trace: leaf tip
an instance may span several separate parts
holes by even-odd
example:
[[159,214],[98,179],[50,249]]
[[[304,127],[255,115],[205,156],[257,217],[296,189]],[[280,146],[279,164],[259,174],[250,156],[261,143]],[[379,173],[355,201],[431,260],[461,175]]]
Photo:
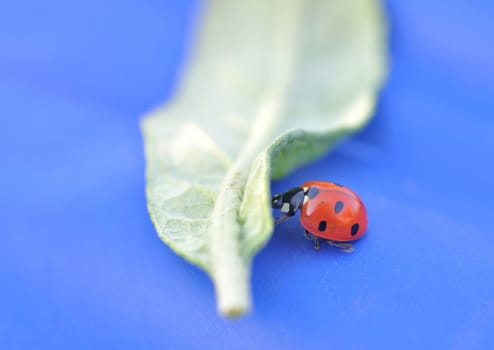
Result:
[[249,312],[249,310],[248,308],[238,307],[232,307],[224,310],[220,310],[221,315],[229,319],[235,319],[239,318]]

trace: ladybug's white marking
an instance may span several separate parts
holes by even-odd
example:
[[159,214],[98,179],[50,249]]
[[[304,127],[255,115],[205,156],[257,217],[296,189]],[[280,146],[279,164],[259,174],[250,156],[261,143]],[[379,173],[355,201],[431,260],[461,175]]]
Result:
[[286,213],[288,213],[290,209],[290,204],[288,203],[284,203],[281,208],[281,212]]
[[310,198],[309,198],[307,194],[309,189],[309,187],[302,187],[302,189],[304,192],[304,196],[303,205],[305,205]]

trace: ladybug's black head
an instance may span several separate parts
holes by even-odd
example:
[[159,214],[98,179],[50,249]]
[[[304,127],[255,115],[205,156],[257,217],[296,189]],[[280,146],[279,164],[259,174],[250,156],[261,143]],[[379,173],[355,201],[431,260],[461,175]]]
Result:
[[285,215],[293,216],[298,209],[302,206],[304,199],[304,193],[303,189],[299,187],[295,187],[286,192],[280,194],[276,194],[272,199],[272,207],[275,209],[280,209],[282,213],[287,214]]
[[282,194],[277,194],[273,196],[272,201],[272,208],[277,209],[281,209],[282,205],[283,205]]

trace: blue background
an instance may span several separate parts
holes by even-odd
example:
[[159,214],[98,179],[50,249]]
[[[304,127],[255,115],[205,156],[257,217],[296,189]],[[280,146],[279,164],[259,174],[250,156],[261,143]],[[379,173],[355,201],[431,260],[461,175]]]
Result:
[[326,179],[343,183],[357,191],[368,206],[370,224],[368,235],[356,244],[356,252],[346,255],[328,247],[315,254],[296,219],[279,226],[270,242],[255,260],[252,277],[254,309],[250,316],[231,322],[216,316],[213,287],[205,274],[178,258],[158,239],[147,214],[144,193],[144,161],[138,117],[171,95],[185,54],[185,37],[190,36],[201,7],[191,1],[32,1],[4,2],[0,14],[0,349],[160,349],[313,348],[366,349],[433,347],[443,349],[494,349],[494,224],[492,218],[494,187],[494,103],[493,2],[483,1],[387,1],[391,27],[391,71],[374,119],[364,131],[345,142],[321,160],[272,185],[275,193],[310,179]]

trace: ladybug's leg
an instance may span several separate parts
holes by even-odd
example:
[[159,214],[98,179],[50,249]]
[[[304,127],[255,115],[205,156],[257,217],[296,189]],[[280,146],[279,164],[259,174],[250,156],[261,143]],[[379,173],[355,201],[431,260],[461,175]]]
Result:
[[314,244],[314,248],[315,250],[319,250],[320,248],[320,243],[318,237],[314,235],[307,230],[305,230],[305,238],[312,240],[313,240]]
[[312,234],[307,230],[305,230],[305,232],[304,236],[306,239],[313,240],[314,235]]
[[354,249],[353,245],[348,243],[344,243],[330,240],[327,240],[327,243],[332,246],[342,249],[344,252],[349,253],[353,251]]
[[314,235],[307,230],[305,230],[305,234],[304,237],[313,241],[314,243],[314,248],[315,250],[319,250],[320,248],[320,243],[318,237]]
[[316,251],[320,249],[320,243],[318,237],[314,236],[313,235],[314,247],[314,248]]

